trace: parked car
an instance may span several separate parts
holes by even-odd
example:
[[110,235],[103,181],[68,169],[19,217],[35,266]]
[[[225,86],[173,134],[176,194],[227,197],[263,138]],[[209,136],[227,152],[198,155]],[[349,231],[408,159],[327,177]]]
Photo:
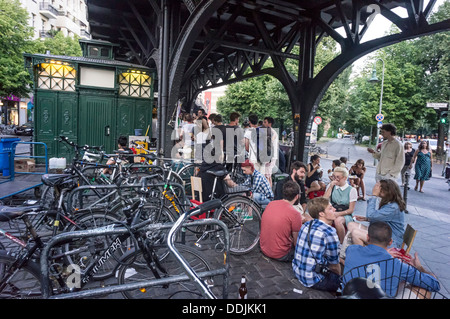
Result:
[[30,135],[30,137],[33,133],[33,122],[30,121],[22,125],[15,128],[15,134],[18,135]]
[[429,145],[430,149],[432,152],[436,152],[438,142],[437,139],[425,139],[421,141],[427,141]]

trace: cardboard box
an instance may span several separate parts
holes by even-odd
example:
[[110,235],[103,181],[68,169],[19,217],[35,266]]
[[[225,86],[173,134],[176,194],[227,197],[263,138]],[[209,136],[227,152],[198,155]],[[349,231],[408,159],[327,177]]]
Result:
[[34,172],[35,170],[35,160],[33,159],[15,159],[14,162],[14,168],[15,172]]

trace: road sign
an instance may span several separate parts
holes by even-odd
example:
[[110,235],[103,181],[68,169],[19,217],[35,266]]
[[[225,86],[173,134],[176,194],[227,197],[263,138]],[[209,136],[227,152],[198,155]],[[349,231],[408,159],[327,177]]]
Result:
[[322,122],[322,118],[320,116],[316,116],[314,119],[314,122],[318,125],[320,125]]
[[380,129],[383,124],[383,122],[382,121],[378,121],[377,125],[378,129],[379,127]]
[[380,113],[381,114],[377,114],[375,117],[375,119],[379,122],[384,120],[384,115]]
[[448,107],[448,103],[427,103],[426,107],[427,106],[429,108],[439,109],[442,108],[446,109]]

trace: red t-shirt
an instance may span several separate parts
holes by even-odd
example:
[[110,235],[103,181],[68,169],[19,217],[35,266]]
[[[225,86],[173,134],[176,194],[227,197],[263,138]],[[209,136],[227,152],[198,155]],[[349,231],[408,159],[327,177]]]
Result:
[[267,256],[273,258],[280,258],[288,254],[292,245],[292,232],[299,232],[302,225],[302,220],[300,212],[295,209],[291,204],[283,200],[276,200],[269,203],[262,216],[261,224],[260,245],[262,252]]

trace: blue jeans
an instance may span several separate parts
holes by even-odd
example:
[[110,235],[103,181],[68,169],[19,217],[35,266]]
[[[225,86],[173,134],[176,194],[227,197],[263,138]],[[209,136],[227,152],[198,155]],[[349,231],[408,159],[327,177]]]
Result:
[[253,193],[253,200],[259,204],[260,205],[268,205],[270,203],[270,199],[264,198],[266,199],[262,199],[263,195],[260,193]]

